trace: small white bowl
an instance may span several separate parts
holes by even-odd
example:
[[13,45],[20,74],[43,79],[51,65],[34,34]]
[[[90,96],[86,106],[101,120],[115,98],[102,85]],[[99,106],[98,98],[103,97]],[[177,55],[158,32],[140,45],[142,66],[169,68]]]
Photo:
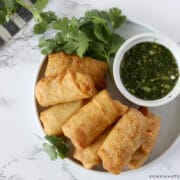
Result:
[[127,98],[130,101],[138,105],[150,107],[160,106],[168,103],[176,98],[180,93],[180,77],[179,77],[177,82],[173,89],[165,96],[160,99],[154,100],[144,100],[136,97],[130,93],[128,91],[124,86],[121,80],[120,73],[120,67],[124,54],[131,48],[137,44],[143,42],[154,42],[162,45],[169,49],[174,56],[178,67],[179,73],[180,71],[180,47],[174,42],[170,39],[163,35],[155,33],[141,33],[143,34],[136,35],[126,41],[120,48],[116,54],[113,65],[113,74],[116,85],[119,90],[123,96]]

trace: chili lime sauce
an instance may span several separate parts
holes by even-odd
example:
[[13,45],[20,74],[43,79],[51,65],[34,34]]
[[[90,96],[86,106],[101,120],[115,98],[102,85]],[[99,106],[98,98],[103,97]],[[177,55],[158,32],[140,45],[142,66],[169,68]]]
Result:
[[176,63],[175,59],[170,50],[163,46],[159,44],[151,42],[144,42],[137,44],[127,51],[124,56],[122,62],[120,66],[120,76],[123,84],[128,91],[135,96],[142,99],[147,100],[152,100],[159,99],[165,96],[172,90],[176,83],[178,79],[179,75],[178,67]]

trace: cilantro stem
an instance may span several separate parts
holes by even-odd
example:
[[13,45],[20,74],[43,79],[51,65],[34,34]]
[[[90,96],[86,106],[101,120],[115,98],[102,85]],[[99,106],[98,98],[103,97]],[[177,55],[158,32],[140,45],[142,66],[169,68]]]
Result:
[[41,15],[40,16],[41,11],[26,3],[22,0],[15,0],[16,2],[17,3],[22,6],[28,10],[32,13],[35,20],[39,22],[43,21],[42,20]]

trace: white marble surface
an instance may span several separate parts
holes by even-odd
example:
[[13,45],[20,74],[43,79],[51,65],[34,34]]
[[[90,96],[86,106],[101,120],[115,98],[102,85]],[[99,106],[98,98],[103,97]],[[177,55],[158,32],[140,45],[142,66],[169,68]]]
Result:
[[[157,160],[146,166],[135,171],[129,171],[117,176],[89,171],[83,169],[73,164],[67,160],[64,161],[60,159],[56,161],[51,161],[41,148],[43,141],[41,138],[41,130],[36,119],[33,104],[33,90],[35,78],[42,55],[37,47],[38,37],[33,35],[32,30],[33,22],[30,22],[18,35],[5,46],[0,49],[0,131],[0,180],[82,180],[99,179],[110,180],[118,179],[129,180],[133,178],[141,180],[151,179],[180,179],[180,138],[178,137],[176,141],[170,149]],[[133,18],[143,21],[153,26],[170,37],[176,42],[180,42],[180,9],[179,11],[180,4],[179,0],[129,0],[81,0],[49,0],[51,1],[47,9],[51,9],[56,10],[59,16],[81,16],[86,9],[96,8],[105,9],[116,6],[122,9],[127,16]],[[157,178],[150,177],[149,175],[169,175],[169,178],[165,178],[161,177]]]

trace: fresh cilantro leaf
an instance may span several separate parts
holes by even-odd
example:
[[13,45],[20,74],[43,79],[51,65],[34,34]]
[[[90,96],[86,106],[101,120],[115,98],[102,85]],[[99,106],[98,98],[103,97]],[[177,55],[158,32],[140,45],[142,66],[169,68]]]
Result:
[[2,10],[0,10],[0,24],[4,24],[6,21],[6,13]]
[[105,50],[105,44],[101,43],[102,42],[90,41],[89,43],[89,47],[86,54],[88,56],[96,58],[100,60],[107,60],[108,56]]
[[114,34],[116,33],[112,34],[112,36],[108,44],[107,49],[109,56],[114,56],[117,51],[120,47],[124,41],[124,39],[118,34]]
[[99,16],[106,20],[107,22],[111,20],[110,19],[108,11],[102,10],[103,11],[99,11]]
[[55,39],[57,44],[59,45],[57,46],[62,46],[66,44],[66,41],[65,41],[63,33],[59,32],[55,35],[55,36],[54,40]]
[[108,42],[108,38],[106,38],[105,34],[103,32],[103,28],[101,24],[99,25],[95,25],[94,28],[94,34],[98,40],[99,40],[105,43],[106,45]]
[[42,21],[41,15],[39,14],[41,14],[41,10],[38,9],[33,6],[32,7],[29,3],[28,5],[24,0],[15,0],[16,2],[17,3],[25,8],[32,13],[33,17],[34,17],[35,21],[40,22]]
[[51,159],[52,160],[56,160],[58,156],[57,152],[54,146],[52,145],[46,144],[48,143],[43,143],[43,148],[46,153],[49,154],[49,155]]
[[74,36],[75,32],[77,34],[78,33],[79,25],[79,20],[74,17],[69,21],[68,28],[69,32],[71,32]]
[[9,21],[11,15],[14,14],[14,13],[16,10],[18,6],[18,4],[13,0],[0,0],[0,12],[1,10],[0,15],[0,24],[2,24],[8,21]]
[[42,19],[43,22],[47,22],[49,24],[55,21],[56,19],[57,21],[57,17],[53,11],[47,11],[49,12],[44,12],[40,13],[40,15]]
[[80,31],[79,30],[77,38],[78,42],[78,46],[77,53],[80,57],[84,57],[83,56],[88,48],[89,44],[89,40],[90,41],[86,34],[84,32]]
[[121,24],[123,24],[126,18],[127,17],[123,16],[122,15],[121,9],[120,11],[118,8],[113,8],[109,10],[109,13],[110,21],[113,27],[113,29],[115,29],[121,26]]
[[34,34],[40,34],[44,33],[57,18],[57,17],[54,12],[50,11],[46,12],[44,12],[40,13],[41,19],[41,21],[35,24],[34,27]]
[[48,0],[36,0],[36,1],[34,5],[35,8],[39,10],[41,10],[45,8],[48,2]]
[[85,17],[91,17],[89,18],[94,17],[99,17],[99,11],[96,9],[91,9],[93,10],[89,10],[85,12]]
[[68,40],[68,41],[64,46],[63,48],[67,54],[71,54],[75,53],[78,47],[78,42],[77,42],[73,40]]
[[34,30],[33,28],[34,34],[41,34],[45,32],[48,28],[48,26],[47,22],[43,22],[45,21],[38,23],[34,25]]
[[52,26],[55,30],[59,30],[63,32],[67,32],[68,30],[69,19],[66,17],[65,18],[59,19],[55,21],[54,21]]
[[3,0],[4,4],[4,6],[5,6],[7,10],[13,10],[15,7],[15,1],[13,0]]
[[53,39],[49,39],[41,38],[39,42],[39,45],[38,45],[41,50],[42,54],[48,54],[52,52],[54,52],[52,51],[56,48],[57,44],[56,46],[56,41]]
[[64,139],[53,135],[51,136],[45,136],[45,139],[49,141],[56,149],[57,153],[59,156],[59,157],[63,158],[67,157],[67,155],[69,151],[69,146],[65,141]]

